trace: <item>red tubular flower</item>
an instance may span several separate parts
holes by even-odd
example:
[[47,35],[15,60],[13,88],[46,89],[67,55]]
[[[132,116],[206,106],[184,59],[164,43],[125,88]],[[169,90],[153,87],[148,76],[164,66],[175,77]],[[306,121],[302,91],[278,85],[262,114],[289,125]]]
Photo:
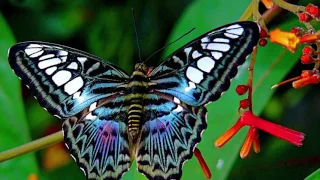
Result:
[[303,133],[290,129],[268,121],[256,116],[251,112],[248,111],[243,113],[243,115],[238,119],[237,123],[219,138],[215,142],[215,147],[221,147],[233,137],[242,127],[246,125],[251,127],[249,131],[248,135],[242,148],[240,154],[241,158],[245,158],[248,154],[252,145],[256,153],[260,151],[260,145],[258,140],[258,136],[257,129],[262,130],[277,137],[287,141],[297,146],[302,146],[302,141],[304,140],[305,136]]
[[301,78],[297,80],[292,83],[292,86],[297,89],[300,88],[304,87],[308,85],[314,84],[318,84],[320,81],[320,75],[318,71],[315,72],[315,73],[311,71],[304,71],[300,77]]
[[211,177],[211,173],[210,170],[207,165],[199,149],[197,148],[195,148],[194,153],[195,157],[197,158],[199,163],[201,167],[205,177],[208,179],[212,178]]
[[253,146],[253,148],[256,153],[260,152],[260,145],[258,137],[258,130],[255,128],[254,127],[250,127],[247,137],[241,149],[240,153],[240,157],[242,158],[246,158],[248,155],[250,151],[252,144]]
[[320,83],[320,73],[318,70],[314,69],[315,70],[305,70],[301,72],[303,73],[299,76],[283,81],[273,86],[272,87],[271,89],[278,87],[289,82],[292,82],[292,86],[297,89],[300,88],[307,86],[307,85],[316,84]]
[[307,34],[299,38],[299,43],[312,43],[318,40],[320,40],[320,31],[317,32],[313,34]]

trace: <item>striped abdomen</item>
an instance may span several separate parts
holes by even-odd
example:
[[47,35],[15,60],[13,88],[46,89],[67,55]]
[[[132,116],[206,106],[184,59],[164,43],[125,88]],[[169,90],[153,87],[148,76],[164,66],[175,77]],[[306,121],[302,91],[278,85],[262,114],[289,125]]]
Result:
[[142,116],[142,105],[138,103],[134,103],[130,105],[128,111],[128,129],[129,133],[133,139],[134,139],[139,132],[140,128],[140,123]]

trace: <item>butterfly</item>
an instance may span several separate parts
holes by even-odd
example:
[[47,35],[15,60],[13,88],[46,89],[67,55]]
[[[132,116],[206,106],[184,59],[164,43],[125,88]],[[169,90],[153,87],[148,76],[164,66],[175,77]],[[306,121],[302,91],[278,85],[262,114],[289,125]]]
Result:
[[169,56],[161,63],[153,69],[148,68],[146,63],[138,63],[130,76],[118,67],[87,53],[65,46],[42,42],[24,42],[17,44],[10,48],[8,58],[12,69],[30,89],[42,107],[55,116],[65,120],[62,126],[65,144],[73,158],[88,179],[120,179],[136,159],[137,169],[149,179],[181,179],[183,163],[191,158],[194,150],[207,126],[207,112],[205,105],[218,99],[230,86],[230,81],[237,73],[238,66],[242,64],[258,42],[260,28],[255,22],[235,22],[215,29],[193,40]]

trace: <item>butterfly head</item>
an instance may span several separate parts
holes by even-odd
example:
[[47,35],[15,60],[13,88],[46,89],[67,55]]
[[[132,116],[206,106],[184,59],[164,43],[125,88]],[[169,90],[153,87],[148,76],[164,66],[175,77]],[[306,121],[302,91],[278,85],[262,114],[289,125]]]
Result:
[[142,72],[143,74],[147,74],[149,69],[150,68],[146,67],[148,66],[143,63],[137,63],[135,66],[135,70],[138,71]]

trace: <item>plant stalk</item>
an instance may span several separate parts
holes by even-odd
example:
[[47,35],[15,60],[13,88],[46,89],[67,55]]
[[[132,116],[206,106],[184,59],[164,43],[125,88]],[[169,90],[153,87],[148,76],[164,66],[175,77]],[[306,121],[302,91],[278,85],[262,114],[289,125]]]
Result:
[[63,133],[64,132],[60,131],[58,132],[57,132],[39,139],[33,141],[17,147],[0,153],[0,162],[2,162],[13,158],[27,153],[30,152],[45,148],[45,147],[61,142],[63,139]]

